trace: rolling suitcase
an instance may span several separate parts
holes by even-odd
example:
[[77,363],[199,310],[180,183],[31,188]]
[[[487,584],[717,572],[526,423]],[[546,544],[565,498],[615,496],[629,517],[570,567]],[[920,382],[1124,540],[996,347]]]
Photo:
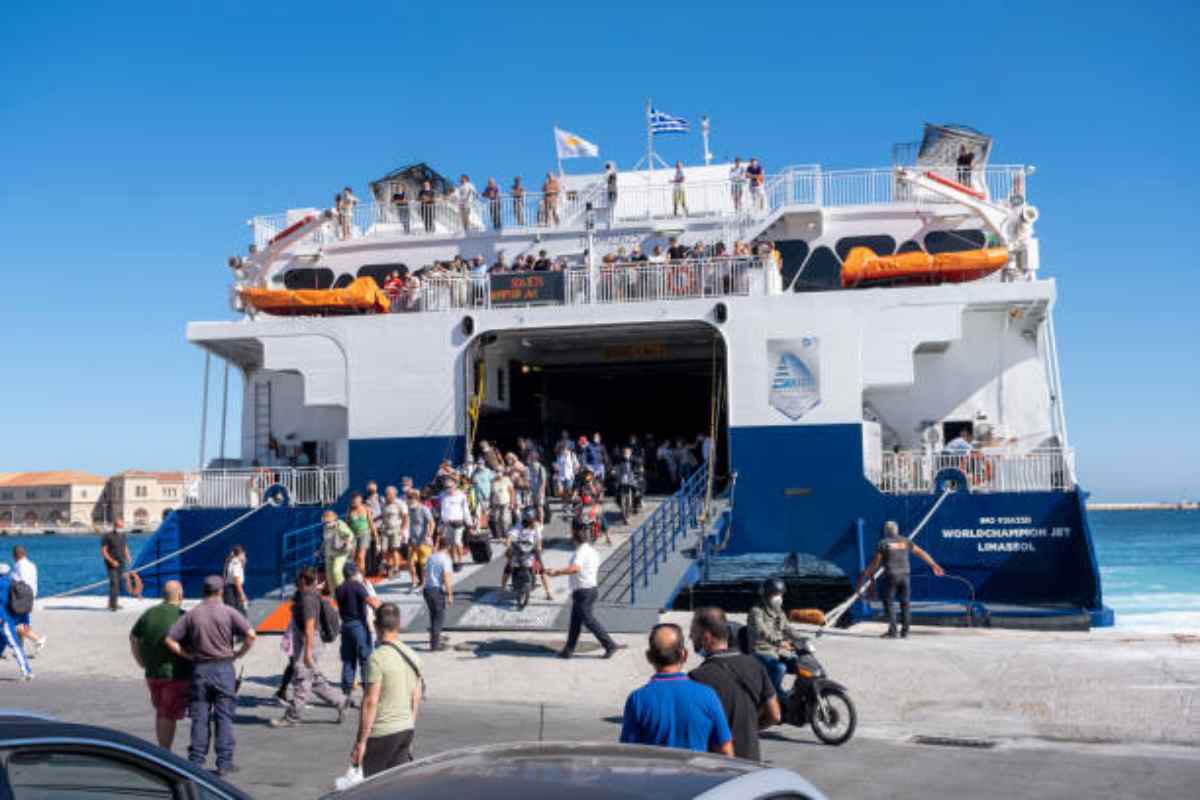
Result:
[[487,537],[469,536],[467,542],[473,562],[477,564],[486,564],[490,562],[492,556],[490,544]]

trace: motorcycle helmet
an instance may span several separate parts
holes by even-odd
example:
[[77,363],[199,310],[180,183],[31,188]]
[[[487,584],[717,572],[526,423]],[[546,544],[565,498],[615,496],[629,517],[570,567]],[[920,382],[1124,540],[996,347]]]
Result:
[[521,513],[521,522],[522,526],[527,527],[536,524],[537,518],[536,510],[532,507],[525,507]]
[[786,587],[783,581],[778,578],[768,578],[763,583],[761,587],[761,595],[764,599],[774,595],[782,595],[786,593]]

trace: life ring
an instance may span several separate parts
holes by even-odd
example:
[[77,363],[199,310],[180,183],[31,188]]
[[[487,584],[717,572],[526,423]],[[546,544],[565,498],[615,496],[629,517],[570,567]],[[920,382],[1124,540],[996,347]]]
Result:
[[990,484],[993,478],[994,470],[992,459],[978,452],[972,452],[961,459],[960,468],[972,485]]

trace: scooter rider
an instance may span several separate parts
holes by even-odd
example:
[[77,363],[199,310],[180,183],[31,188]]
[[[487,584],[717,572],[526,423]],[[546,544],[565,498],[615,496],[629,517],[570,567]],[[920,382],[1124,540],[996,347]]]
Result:
[[635,514],[640,513],[642,503],[644,480],[644,466],[640,458],[636,457],[630,446],[625,446],[621,452],[621,460],[613,467],[620,493],[627,485],[633,488],[633,510]]
[[761,591],[762,602],[750,611],[748,623],[750,648],[752,652],[763,664],[770,676],[778,697],[784,698],[783,680],[788,671],[793,671],[798,663],[797,645],[802,644],[801,638],[792,631],[782,604],[786,587],[783,581],[777,578],[771,578],[764,581]]
[[501,591],[505,590],[514,568],[515,546],[518,541],[532,544],[534,562],[532,568],[535,575],[539,575],[548,601],[554,599],[544,567],[543,558],[543,539],[541,525],[538,521],[536,509],[532,507],[527,507],[522,510],[520,524],[508,534],[506,546],[506,565],[502,574]]
[[[860,577],[858,584],[860,591],[872,578],[881,564],[884,569],[884,579],[880,594],[889,623],[888,630],[883,634],[883,638],[907,638],[911,621],[910,596],[910,554],[915,555],[926,563],[936,576],[942,577],[946,572],[926,552],[910,540],[900,535],[899,526],[895,521],[887,520],[883,527],[883,537],[880,541],[875,556]],[[897,594],[899,596],[901,615],[901,626],[898,635],[895,602]]]

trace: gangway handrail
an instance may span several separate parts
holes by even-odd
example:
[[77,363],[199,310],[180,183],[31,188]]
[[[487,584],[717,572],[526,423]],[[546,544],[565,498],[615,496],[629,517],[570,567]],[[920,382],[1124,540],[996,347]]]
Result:
[[686,537],[687,532],[700,524],[706,493],[708,465],[706,461],[698,466],[683,482],[679,489],[669,498],[657,507],[631,534],[627,542],[628,554],[629,605],[635,605],[639,580],[643,589],[648,587],[652,575],[656,575],[660,564],[675,552],[681,539]]

